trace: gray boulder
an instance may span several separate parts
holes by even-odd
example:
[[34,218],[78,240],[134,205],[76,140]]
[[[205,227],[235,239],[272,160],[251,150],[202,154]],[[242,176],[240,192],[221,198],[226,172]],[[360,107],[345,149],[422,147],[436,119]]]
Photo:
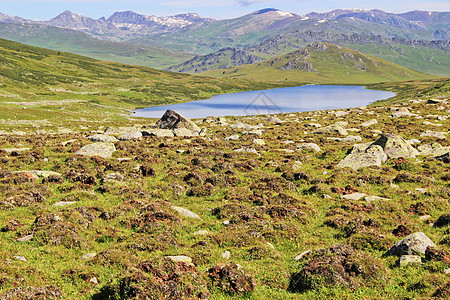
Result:
[[322,127],[313,131],[312,134],[333,134],[348,135],[348,133],[347,131],[342,124],[334,124],[324,127]]
[[365,122],[361,124],[360,125],[360,126],[367,127],[377,124],[378,124],[377,120],[376,119],[372,119],[370,120]]
[[296,149],[299,150],[313,150],[317,152],[321,152],[321,150],[319,146],[317,144],[313,143],[305,143],[297,145]]
[[437,156],[442,155],[446,153],[450,152],[450,146],[444,147],[438,143],[429,143],[431,144],[427,144],[419,146],[418,149],[420,153],[420,155],[432,155]]
[[172,130],[166,129],[149,129],[151,130],[146,130],[142,131],[143,136],[148,136],[165,137],[174,137],[174,134]]
[[446,139],[446,132],[441,132],[426,130],[428,131],[423,132],[420,136],[421,137],[430,137],[440,139]]
[[174,128],[173,131],[174,135],[178,137],[188,137],[199,136],[199,135],[198,131],[193,131],[189,129],[185,128]]
[[124,134],[118,137],[120,141],[128,141],[132,140],[141,139],[143,135],[140,131],[134,132],[132,132]]
[[397,262],[396,262],[398,266],[402,267],[407,265],[410,264],[418,264],[422,263],[422,259],[420,256],[414,255],[402,255]]
[[386,154],[390,158],[396,158],[400,157],[409,158],[415,158],[420,153],[416,149],[409,144],[406,140],[401,137],[397,135],[391,134],[385,134],[372,144],[381,146]]
[[402,117],[406,116],[410,117],[415,116],[419,116],[416,114],[412,113],[407,109],[409,108],[391,108],[395,111],[392,113],[392,117]]
[[94,143],[83,147],[74,154],[86,156],[99,156],[104,158],[108,158],[112,156],[113,152],[116,151],[115,147],[113,143],[99,142],[98,143]]
[[381,167],[382,163],[383,163],[388,159],[381,146],[375,145],[371,145],[363,151],[358,150],[351,153],[340,162],[337,167],[341,168],[345,168],[347,167],[352,169],[356,171],[360,168],[374,166]]
[[114,137],[114,136],[103,134],[95,134],[89,137],[88,138],[88,139],[94,142],[116,142],[119,140]]
[[387,255],[400,256],[404,255],[425,254],[427,247],[435,247],[436,245],[422,232],[416,232],[406,237],[395,244],[386,254]]
[[178,113],[172,110],[167,110],[162,117],[156,124],[157,127],[161,129],[168,129],[172,130],[178,128],[185,128],[190,130],[193,131],[199,132],[200,128],[194,123],[190,120]]

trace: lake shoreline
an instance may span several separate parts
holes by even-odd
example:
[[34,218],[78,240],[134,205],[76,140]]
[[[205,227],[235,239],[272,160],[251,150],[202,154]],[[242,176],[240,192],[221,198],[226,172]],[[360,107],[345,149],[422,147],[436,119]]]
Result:
[[191,101],[184,103],[149,107],[142,109],[134,110],[132,115],[133,117],[154,118],[159,118],[166,110],[171,109],[177,111],[189,118],[203,118],[209,116],[219,117],[220,116],[241,116],[274,114],[335,109],[341,109],[368,105],[374,102],[388,99],[393,97],[397,94],[392,92],[369,89],[365,86],[359,85],[324,85],[308,84],[294,87],[287,87],[263,90],[232,93],[216,95],[208,99]]

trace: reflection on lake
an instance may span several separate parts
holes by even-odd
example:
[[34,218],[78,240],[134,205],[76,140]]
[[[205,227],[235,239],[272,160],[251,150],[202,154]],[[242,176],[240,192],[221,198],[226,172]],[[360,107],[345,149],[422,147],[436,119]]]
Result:
[[395,93],[383,91],[369,90],[362,86],[338,86],[316,85],[308,85],[306,86],[283,88],[259,91],[244,92],[218,95],[206,100],[201,100],[178,104],[151,107],[135,111],[134,116],[153,118],[160,118],[166,110],[171,109],[176,111],[189,118],[201,118],[209,116],[240,116],[264,114],[271,114],[295,112],[347,108],[356,107],[395,96]]

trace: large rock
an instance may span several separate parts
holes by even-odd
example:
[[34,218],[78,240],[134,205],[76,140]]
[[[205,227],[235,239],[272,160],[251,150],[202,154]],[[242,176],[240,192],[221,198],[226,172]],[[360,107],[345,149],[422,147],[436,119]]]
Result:
[[429,143],[431,144],[427,144],[419,146],[418,149],[420,153],[420,155],[432,155],[437,156],[445,154],[449,152],[450,152],[450,146],[444,147],[438,143]]
[[427,131],[424,132],[419,136],[424,137],[430,137],[440,139],[446,139],[446,132],[440,132],[427,130]]
[[356,171],[360,168],[374,166],[381,167],[381,164],[387,160],[387,157],[380,145],[371,145],[365,150],[361,152],[359,148],[351,153],[340,162],[337,167],[341,168],[345,168],[347,167],[352,169]]
[[197,214],[185,208],[176,206],[171,206],[172,209],[176,211],[183,216],[188,218],[201,219]]
[[14,171],[11,173],[29,173],[37,176],[41,178],[46,178],[50,176],[62,177],[62,174],[57,172],[52,171],[30,170],[32,171],[30,171]]
[[339,124],[338,123],[324,127],[319,128],[312,132],[312,134],[333,134],[348,135],[348,133],[346,129],[344,128],[343,124]]
[[89,137],[88,138],[88,139],[94,142],[116,142],[119,140],[114,137],[114,136],[103,134],[95,134]]
[[386,154],[390,158],[396,158],[400,157],[409,158],[414,158],[420,153],[416,149],[409,144],[406,140],[401,137],[397,135],[391,134],[385,134],[372,144],[381,146]]
[[305,143],[297,145],[296,149],[299,150],[313,150],[317,152],[321,152],[321,150],[319,146],[317,144],[313,143]]
[[124,134],[120,136],[119,135],[119,140],[123,141],[127,141],[141,139],[143,135],[140,131],[134,131],[136,132],[132,132]]
[[173,131],[174,135],[178,137],[188,137],[199,136],[199,135],[198,131],[193,131],[189,129],[185,128],[175,128]]
[[415,116],[419,116],[416,114],[412,113],[407,109],[409,108],[391,108],[395,111],[392,113],[392,117],[402,117],[406,116],[410,117]]
[[404,255],[425,254],[427,247],[435,247],[436,245],[422,232],[416,232],[406,237],[395,244],[386,254],[387,255],[401,256]]
[[372,119],[370,120],[365,122],[361,124],[360,125],[360,126],[367,127],[377,124],[378,124],[377,120],[376,119]]
[[172,110],[167,110],[162,117],[156,124],[157,127],[161,129],[168,129],[172,130],[178,128],[185,128],[190,130],[193,131],[199,132],[200,128],[194,123],[190,120],[178,113]]
[[116,151],[115,147],[113,143],[100,142],[87,145],[83,147],[74,154],[86,156],[99,156],[104,158],[108,158],[112,156],[113,152]]
[[148,129],[150,130],[146,130],[142,131],[142,135],[144,136],[148,136],[165,137],[174,137],[174,134],[172,130],[166,129]]

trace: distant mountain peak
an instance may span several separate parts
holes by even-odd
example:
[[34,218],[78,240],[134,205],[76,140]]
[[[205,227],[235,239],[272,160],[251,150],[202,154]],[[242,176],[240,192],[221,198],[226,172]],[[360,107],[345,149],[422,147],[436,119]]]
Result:
[[279,9],[271,8],[265,8],[267,9],[262,9],[254,12],[253,14],[257,15],[258,14],[262,14],[270,12],[275,12],[280,11]]
[[265,9],[259,10],[254,12],[253,15],[260,15],[269,13],[273,13],[277,14],[281,16],[291,17],[294,16],[290,13],[282,11],[278,9],[272,8],[267,8]]

